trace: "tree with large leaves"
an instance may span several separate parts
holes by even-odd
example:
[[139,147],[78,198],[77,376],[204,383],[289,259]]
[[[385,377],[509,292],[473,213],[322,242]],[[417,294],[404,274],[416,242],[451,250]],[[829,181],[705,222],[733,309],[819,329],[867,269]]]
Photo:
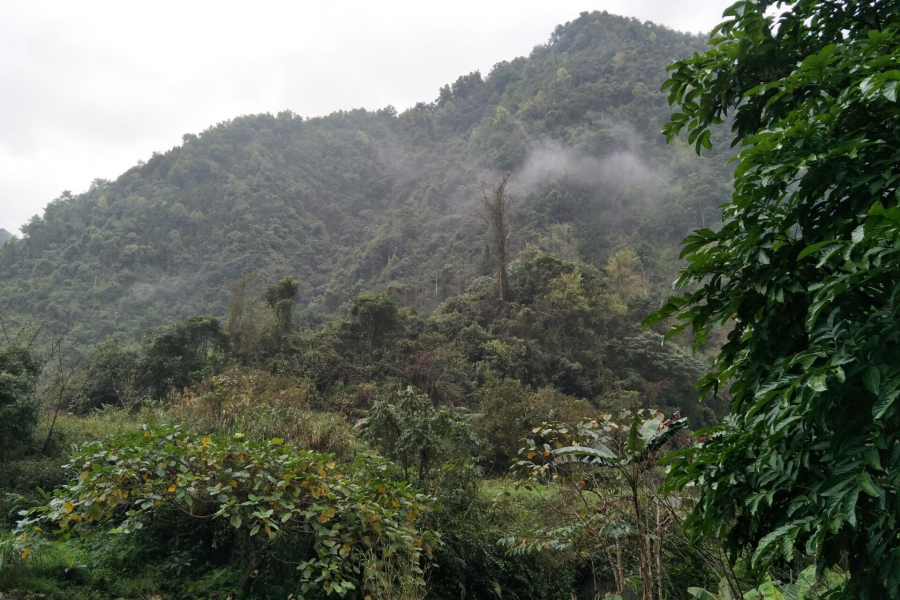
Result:
[[72,479],[56,490],[47,504],[27,511],[18,525],[16,544],[24,560],[50,538],[87,540],[103,530],[121,536],[162,525],[170,535],[183,540],[197,558],[205,549],[191,536],[201,533],[221,546],[218,552],[242,567],[243,573],[236,587],[244,596],[250,589],[254,572],[265,570],[267,563],[290,562],[284,555],[289,547],[300,553],[298,586],[303,593],[314,587],[327,596],[392,598],[391,591],[417,589],[423,586],[422,569],[438,539],[434,533],[416,526],[432,508],[433,500],[396,478],[393,467],[384,459],[371,454],[360,454],[351,464],[339,464],[333,455],[306,451],[277,438],[264,442],[245,440],[243,435],[202,437],[174,427],[145,425],[139,430],[83,445],[75,450],[67,467]]
[[[573,422],[545,422],[535,428],[519,453],[524,457],[514,462],[513,471],[518,479],[517,485],[554,484],[559,487],[562,497],[573,501],[559,511],[569,519],[562,527],[532,530],[524,537],[513,537],[500,541],[514,552],[531,552],[541,549],[569,549],[587,543],[601,552],[609,563],[618,595],[625,592],[626,578],[623,566],[623,554],[639,563],[642,600],[663,599],[662,542],[670,519],[662,500],[653,492],[658,488],[657,459],[676,434],[687,426],[686,419],[675,416],[666,420],[661,413],[641,410],[633,414],[623,413],[618,420],[607,414],[595,419]],[[634,553],[623,549],[623,545],[629,538],[637,543]]]
[[671,490],[697,485],[701,496],[687,524],[697,536],[722,536],[734,553],[749,549],[757,571],[805,552],[823,569],[837,565],[850,574],[840,593],[847,598],[900,598],[900,527],[897,522],[900,469],[900,253],[900,154],[900,1],[814,1],[776,2],[745,0],[732,5],[712,35],[710,50],[673,64],[666,84],[670,102],[680,106],[663,131],[670,140],[685,129],[698,151],[711,145],[713,127],[733,118],[733,144],[739,146],[733,200],[724,205],[721,229],[699,229],[686,239],[682,255],[689,260],[677,283],[684,293],[671,299],[648,323],[675,316],[675,332],[690,326],[700,344],[711,330],[730,322],[735,325],[711,370],[698,386],[706,393],[728,384],[733,395],[731,416],[703,436],[704,441],[673,457],[667,484]]

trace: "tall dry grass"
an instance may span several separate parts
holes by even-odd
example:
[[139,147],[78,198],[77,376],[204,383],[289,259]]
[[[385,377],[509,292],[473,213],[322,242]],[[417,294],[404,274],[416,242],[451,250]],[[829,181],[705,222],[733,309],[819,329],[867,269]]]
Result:
[[364,449],[364,444],[356,436],[351,426],[343,416],[336,412],[318,411],[309,408],[314,392],[311,383],[254,370],[232,369],[207,380],[196,388],[176,394],[161,408],[157,410],[153,420],[179,423],[193,431],[230,436],[239,433],[251,439],[281,438],[301,448],[344,455],[352,455]]

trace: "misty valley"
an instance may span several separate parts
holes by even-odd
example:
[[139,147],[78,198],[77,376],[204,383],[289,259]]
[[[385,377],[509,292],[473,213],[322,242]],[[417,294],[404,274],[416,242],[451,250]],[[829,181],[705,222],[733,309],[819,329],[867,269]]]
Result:
[[216,124],[80,193],[64,192],[14,233],[0,228],[0,599],[94,600],[283,599],[874,600],[900,598],[900,148],[900,1],[739,0],[710,34],[691,34],[607,12],[583,12],[525,55],[461,76],[410,108],[352,109],[309,118],[290,111],[243,115]]

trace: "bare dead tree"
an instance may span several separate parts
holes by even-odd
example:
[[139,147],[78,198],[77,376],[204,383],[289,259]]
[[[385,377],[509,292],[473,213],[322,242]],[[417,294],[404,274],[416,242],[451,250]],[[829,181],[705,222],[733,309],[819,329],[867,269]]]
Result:
[[38,337],[44,328],[48,320],[44,319],[36,329],[26,345],[25,344],[25,348],[30,351]]
[[[5,339],[6,345],[18,345],[30,351],[40,335],[48,321],[47,317],[41,320],[29,337],[28,330],[32,325],[28,322],[19,325],[17,330],[11,333],[3,316],[5,313],[5,305],[0,307],[0,331]],[[27,338],[27,342],[23,341]]]
[[53,435],[58,417],[67,399],[71,384],[80,367],[84,354],[80,351],[67,361],[67,354],[64,350],[64,345],[72,326],[71,318],[67,316],[61,331],[57,332],[51,340],[49,351],[45,364],[55,363],[55,372],[51,380],[52,382],[49,389],[53,390],[52,395],[54,399],[53,414],[45,441],[41,452],[46,453]]
[[59,414],[69,397],[73,381],[79,370],[84,354],[73,350],[64,350],[64,345],[74,323],[68,314],[64,320],[59,318],[43,318],[31,333],[29,324],[20,325],[17,331],[11,333],[3,314],[3,307],[0,307],[0,330],[7,346],[17,345],[34,354],[36,346],[40,346],[40,354],[41,374],[39,378],[40,386],[40,397],[47,399],[52,398],[52,416],[47,436],[41,451],[46,452],[51,441]]
[[479,181],[482,194],[480,198],[480,210],[476,216],[486,226],[493,236],[497,254],[497,267],[498,289],[500,296],[506,301],[510,301],[514,298],[507,277],[509,229],[510,225],[510,214],[513,201],[506,191],[510,176],[510,172],[506,171],[496,186],[491,187],[483,180]]

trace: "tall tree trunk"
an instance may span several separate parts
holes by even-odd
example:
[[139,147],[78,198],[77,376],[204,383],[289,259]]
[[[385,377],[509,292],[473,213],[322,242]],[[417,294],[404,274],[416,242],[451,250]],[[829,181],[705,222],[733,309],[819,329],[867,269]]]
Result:
[[618,537],[615,538],[616,552],[616,568],[617,572],[616,576],[617,594],[620,595],[624,594],[625,588],[625,580],[623,563],[622,558],[622,550],[620,541]]
[[498,248],[498,279],[500,294],[504,301],[512,301],[512,294],[509,286],[506,265],[506,240],[502,239],[502,246]]
[[658,504],[656,506],[656,534],[654,542],[654,550],[656,566],[657,596],[659,600],[662,600],[663,596],[663,574],[661,554],[661,550],[663,538],[663,530],[660,515],[660,508]]
[[508,217],[511,201],[505,190],[511,173],[506,172],[498,185],[489,191],[486,183],[482,182],[481,213],[479,217],[488,227],[493,236],[497,251],[497,268],[498,290],[499,294],[504,300],[510,301],[514,298],[509,286],[506,267],[508,260]]
[[641,507],[635,473],[635,483],[630,484],[631,489],[633,506],[635,511],[636,522],[638,530],[639,553],[640,559],[640,571],[642,582],[642,600],[653,600],[653,596],[654,584],[652,575],[648,544],[646,537],[647,530],[643,512]]

